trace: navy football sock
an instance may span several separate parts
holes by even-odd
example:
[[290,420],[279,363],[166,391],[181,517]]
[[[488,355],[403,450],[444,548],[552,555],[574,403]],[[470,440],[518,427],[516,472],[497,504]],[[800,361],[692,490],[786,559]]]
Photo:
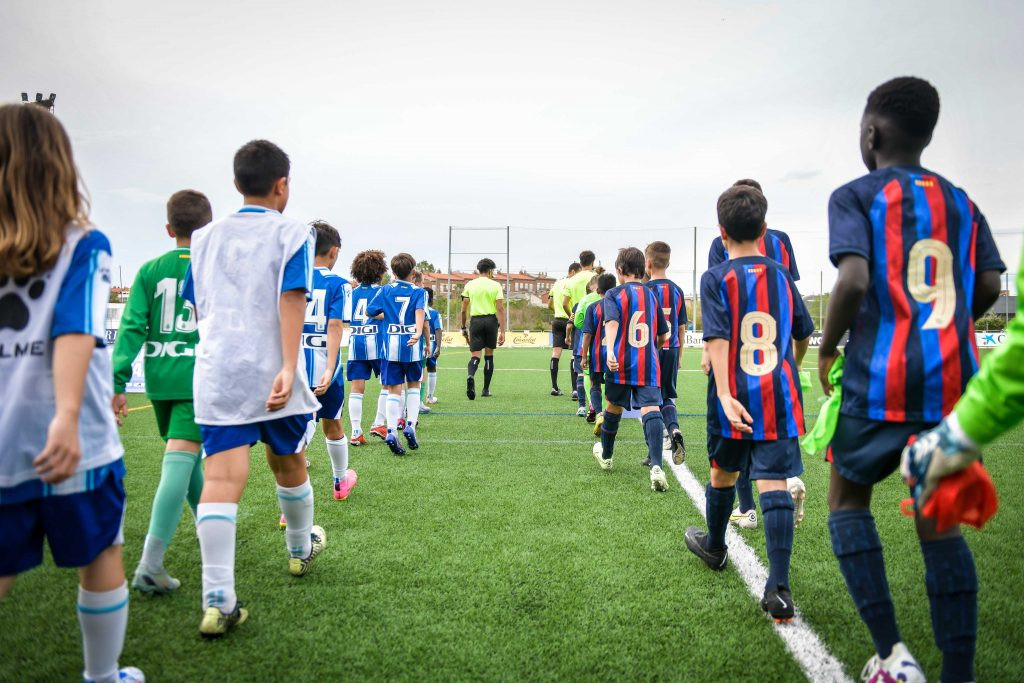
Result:
[[578,374],[576,371],[574,362],[570,360],[570,378],[571,380],[570,385],[575,392],[577,385]]
[[602,410],[601,399],[601,391],[600,384],[596,383],[592,383],[592,386],[590,390],[590,399],[591,409],[595,412]]
[[494,371],[494,361],[493,356],[486,356],[484,362],[484,391],[488,390],[490,385],[492,376]]
[[789,491],[768,491],[760,495],[760,500],[766,538],[766,549],[769,560],[769,572],[766,589],[775,589],[779,584],[789,587],[789,573],[794,533],[794,504]]
[[621,418],[621,414],[605,411],[604,416],[604,420],[601,427],[601,440],[604,459],[610,459],[613,455],[615,439]]
[[587,397],[587,393],[585,389],[584,375],[581,373],[577,373],[575,381],[575,386],[578,396],[578,403],[580,407],[586,407]]
[[973,556],[964,538],[959,536],[954,538],[920,542],[925,564],[925,581],[931,608],[932,625],[936,644],[943,655],[942,681],[958,682],[975,680],[973,665],[977,635],[977,603],[978,581]]
[[552,357],[550,361],[550,372],[552,389],[557,390],[558,388],[558,384],[557,380],[559,364],[559,358]]
[[471,357],[468,366],[468,373],[472,378],[475,374],[480,364],[480,359],[477,357]]
[[873,517],[868,509],[847,509],[831,512],[828,523],[833,548],[850,594],[863,620],[869,629],[878,655],[883,658],[889,655],[894,644],[901,641],[886,575],[881,544]]
[[679,428],[677,410],[675,404],[670,401],[672,400],[666,400],[666,402],[661,408],[661,414],[666,428],[670,434],[675,430]]
[[707,550],[717,550],[725,548],[725,536],[735,496],[735,486],[730,486],[726,488],[713,488],[709,481],[706,487],[706,514],[708,526],[708,539]]
[[664,423],[660,411],[652,411],[642,415],[642,422],[648,449],[651,466],[662,467],[663,443],[662,439],[663,435]]
[[739,503],[739,510],[745,513],[756,508],[753,495],[752,486],[749,476],[749,461],[743,468],[737,481],[736,486]]

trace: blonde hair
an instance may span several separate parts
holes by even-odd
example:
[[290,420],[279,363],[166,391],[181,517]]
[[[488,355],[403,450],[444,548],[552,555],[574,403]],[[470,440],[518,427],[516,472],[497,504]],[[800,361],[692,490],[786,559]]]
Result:
[[0,106],[0,276],[24,277],[46,271],[54,266],[65,241],[68,223],[87,225],[88,203],[80,189],[69,138],[62,125],[52,114],[37,106],[10,104]]

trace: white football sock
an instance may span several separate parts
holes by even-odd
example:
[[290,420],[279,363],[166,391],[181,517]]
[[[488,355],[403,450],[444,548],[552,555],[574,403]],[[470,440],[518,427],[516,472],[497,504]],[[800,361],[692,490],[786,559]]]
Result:
[[139,563],[151,573],[157,573],[163,570],[163,562],[166,549],[166,545],[160,538],[153,535],[148,534],[145,538],[143,552]]
[[400,417],[408,419],[408,398],[409,390],[405,384],[400,394],[401,400],[401,410]]
[[420,392],[419,388],[407,390],[408,410],[408,422],[414,425],[418,424],[418,420],[420,401]]
[[122,651],[128,618],[128,593],[127,582],[120,587],[110,591],[98,592],[87,591],[79,585],[78,594],[77,609],[83,643],[84,667],[83,676],[86,681],[105,682],[118,682],[118,659]]
[[363,394],[352,392],[349,396],[349,406],[351,430],[353,438],[355,438],[362,434],[361,424],[363,401]]
[[377,412],[374,423],[374,426],[382,425],[386,424],[386,404],[389,393],[386,389],[382,389],[378,399]]
[[197,507],[197,533],[199,540],[202,562],[203,604],[204,609],[213,606],[218,608],[225,614],[230,614],[235,608],[236,600],[234,574],[237,503],[200,503]]
[[286,521],[285,539],[290,557],[307,558],[312,551],[311,538],[311,530],[313,523],[313,491],[308,478],[305,483],[295,487],[282,487],[279,483],[276,487],[279,504]]
[[341,439],[337,440],[327,439],[326,444],[327,450],[332,463],[333,473],[335,479],[344,479],[348,466],[349,459],[348,450],[348,439],[343,435]]
[[435,393],[437,381],[437,373],[436,372],[432,373],[428,373],[428,398],[435,398]]
[[398,421],[401,415],[401,398],[397,395],[389,395],[387,399],[386,412],[387,427],[389,432],[394,432],[397,428]]

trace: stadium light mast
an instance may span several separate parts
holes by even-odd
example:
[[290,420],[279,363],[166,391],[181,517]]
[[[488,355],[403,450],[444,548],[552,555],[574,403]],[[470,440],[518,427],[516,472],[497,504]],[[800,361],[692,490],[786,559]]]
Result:
[[23,104],[30,104],[42,107],[53,114],[54,110],[56,96],[54,93],[50,93],[48,98],[44,99],[42,93],[36,92],[34,101],[30,101],[27,92],[21,92],[21,100]]

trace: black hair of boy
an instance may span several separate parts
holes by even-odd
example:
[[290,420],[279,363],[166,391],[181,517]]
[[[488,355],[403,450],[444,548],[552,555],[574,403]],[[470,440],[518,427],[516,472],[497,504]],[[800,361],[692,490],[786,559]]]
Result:
[[167,221],[177,238],[189,238],[195,230],[209,224],[212,220],[212,207],[207,197],[198,191],[186,189],[174,193],[167,202]]
[[930,139],[938,118],[940,107],[940,99],[937,90],[926,80],[915,77],[898,77],[879,85],[868,96],[864,114],[873,114],[891,123],[906,136],[914,141],[917,147],[923,149]]
[[367,250],[357,254],[352,263],[351,273],[358,283],[366,285],[372,285],[380,283],[387,271],[387,267],[384,252],[377,250]]
[[753,179],[745,178],[736,181],[732,186],[745,186],[752,187],[763,193],[763,189],[759,182]]
[[626,276],[631,276],[640,279],[644,277],[646,271],[644,253],[637,248],[631,247],[620,249],[615,264],[616,269]]
[[616,276],[609,272],[606,272],[598,276],[597,289],[599,294],[603,295],[616,286]]
[[240,191],[244,196],[263,197],[269,195],[278,180],[290,176],[290,161],[288,155],[278,146],[268,140],[254,140],[245,144],[236,152],[233,165],[235,180]]
[[407,280],[415,268],[416,262],[412,255],[403,252],[396,255],[391,259],[391,269],[395,276],[400,280]]
[[487,273],[492,272],[496,269],[496,264],[492,259],[488,258],[484,258],[479,261],[477,265],[477,269],[478,273],[483,274]]
[[578,262],[574,262],[569,265],[568,271],[569,275],[573,275],[581,271],[583,266]]
[[434,299],[434,292],[432,288],[426,288],[425,291],[427,296],[427,300],[428,306],[432,307]]
[[580,253],[579,258],[579,262],[583,268],[588,268],[592,267],[596,258],[595,253],[589,250],[585,250]]
[[725,229],[726,233],[730,239],[739,242],[745,242],[757,240],[765,223],[765,218],[767,210],[767,201],[761,192],[751,187],[745,186],[733,186],[726,190],[718,199],[717,210],[719,224]]
[[315,252],[316,256],[325,256],[330,252],[331,248],[336,247],[340,249],[341,245],[341,239],[340,235],[336,229],[325,221],[317,220],[310,224],[315,231],[316,241]]

